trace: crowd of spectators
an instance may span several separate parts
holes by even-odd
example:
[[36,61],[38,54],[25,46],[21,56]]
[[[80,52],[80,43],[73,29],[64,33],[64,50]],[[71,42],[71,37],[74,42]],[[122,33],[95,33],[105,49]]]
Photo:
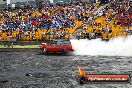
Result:
[[128,0],[114,0],[112,1],[106,5],[106,7],[101,10],[98,10],[96,14],[93,16],[92,20],[87,23],[89,24],[85,24],[84,22],[84,29],[83,27],[84,31],[83,29],[80,33],[77,33],[77,37],[80,38],[86,38],[90,39],[95,38],[99,38],[97,37],[104,39],[109,39],[113,37],[120,36],[126,36],[130,34],[132,34],[132,9],[130,5],[130,1]]
[[[128,31],[121,31],[127,29],[131,29],[132,13],[129,1],[125,0],[120,2],[118,1],[111,1],[103,10],[99,10],[94,16],[93,13],[98,10],[98,8],[103,5],[100,3],[80,3],[82,2],[74,3],[62,6],[54,5],[37,5],[39,6],[33,8],[29,7],[12,9],[1,9],[0,12],[0,41],[11,41],[14,39],[18,41],[31,41],[35,40],[36,41],[48,39],[69,39],[71,35],[75,35],[78,39],[82,38],[86,38],[90,39],[99,37],[102,38],[109,38],[120,35],[127,35]],[[77,33],[77,29],[81,26],[82,30],[78,32]],[[92,19],[88,18],[92,17]]]

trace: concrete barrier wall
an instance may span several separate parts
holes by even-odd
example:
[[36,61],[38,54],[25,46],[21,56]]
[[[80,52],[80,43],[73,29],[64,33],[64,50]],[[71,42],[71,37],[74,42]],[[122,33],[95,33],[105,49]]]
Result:
[[39,52],[42,51],[38,48],[0,48],[0,52]]

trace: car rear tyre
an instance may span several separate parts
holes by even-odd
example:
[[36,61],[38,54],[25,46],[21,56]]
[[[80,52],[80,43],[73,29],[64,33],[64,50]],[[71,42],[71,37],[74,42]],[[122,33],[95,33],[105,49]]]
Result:
[[62,55],[66,55],[67,53],[68,52],[64,49],[61,49],[61,53]]

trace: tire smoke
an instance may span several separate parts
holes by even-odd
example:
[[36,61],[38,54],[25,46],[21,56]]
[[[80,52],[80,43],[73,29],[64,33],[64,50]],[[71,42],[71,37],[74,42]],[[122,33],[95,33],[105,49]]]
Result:
[[96,39],[90,40],[86,39],[74,40],[70,40],[73,48],[74,50],[73,54],[74,53],[76,55],[94,55],[109,56],[132,56],[132,36],[127,36],[129,37],[120,37],[111,39],[108,41],[103,41],[100,39]]

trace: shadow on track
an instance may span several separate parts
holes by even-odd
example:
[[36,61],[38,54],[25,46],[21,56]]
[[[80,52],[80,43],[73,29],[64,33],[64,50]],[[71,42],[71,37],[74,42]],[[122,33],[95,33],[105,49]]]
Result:
[[39,55],[52,56],[73,56],[73,53],[68,53],[65,55],[60,54],[62,53],[58,53],[52,52],[54,53],[50,52],[52,53],[47,53],[45,54],[41,52],[39,52],[35,55]]

